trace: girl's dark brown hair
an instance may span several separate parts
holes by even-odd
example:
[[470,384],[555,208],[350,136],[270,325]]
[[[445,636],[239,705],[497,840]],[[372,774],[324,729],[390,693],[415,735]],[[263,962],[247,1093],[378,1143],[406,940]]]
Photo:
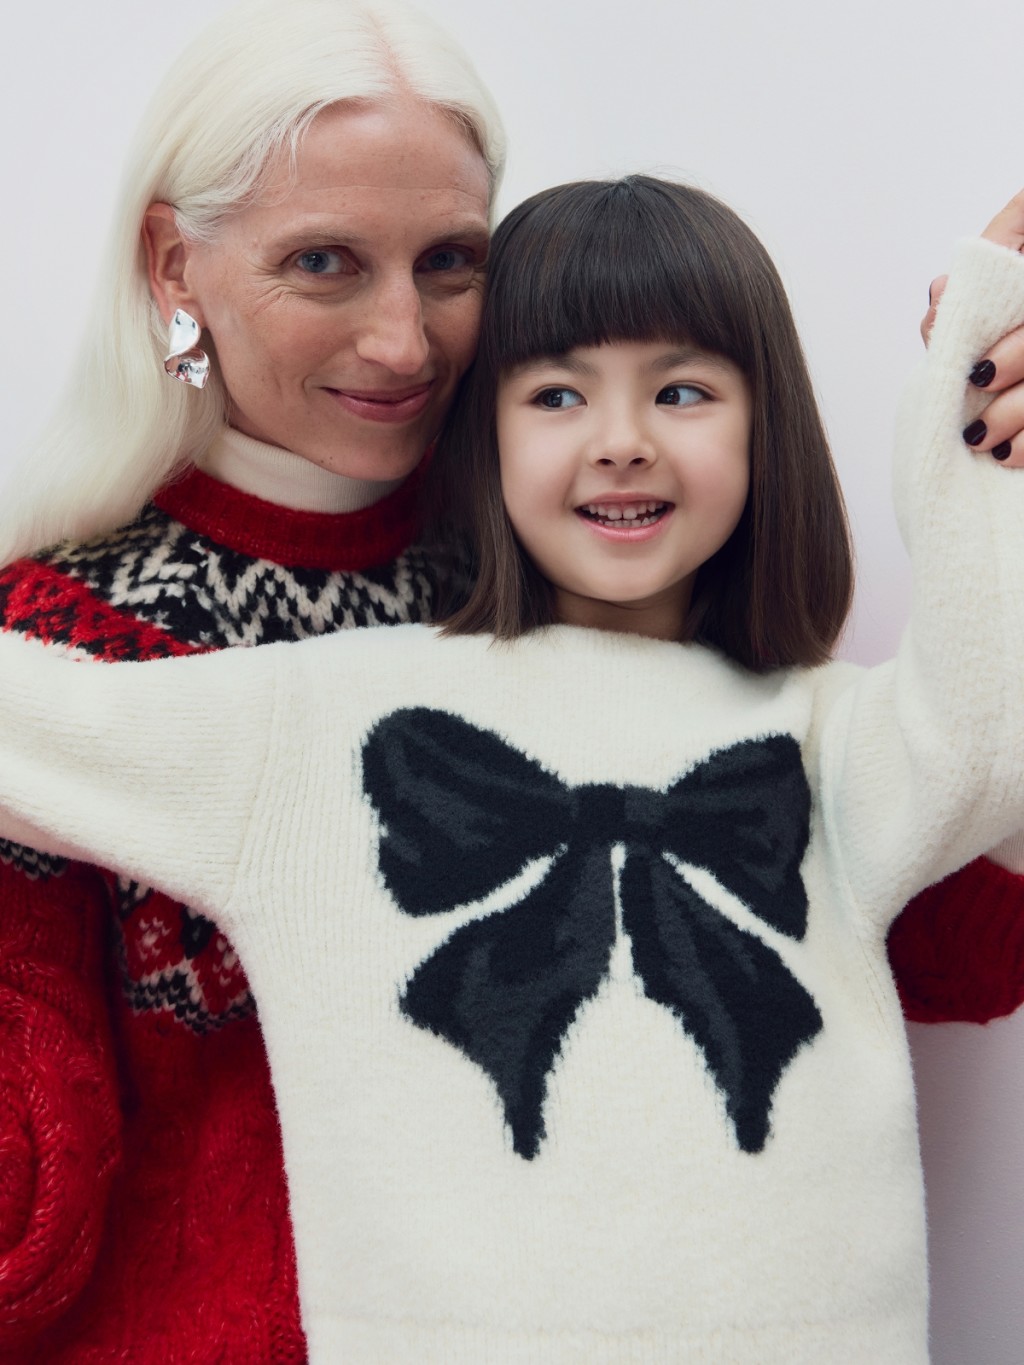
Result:
[[555,620],[553,591],[520,547],[502,503],[495,417],[498,381],[520,363],[606,342],[660,340],[690,344],[730,359],[745,375],[752,393],[751,487],[740,522],[726,544],[699,569],[684,637],[711,645],[752,670],[821,663],[829,656],[848,613],[852,591],[852,555],[844,504],[784,288],[762,244],[731,210],[703,191],[642,175],[613,182],[577,182],[541,192],[510,212],[494,234],[479,354],[465,378],[435,458],[431,505],[440,538],[469,544],[473,585],[466,600],[442,618],[447,634],[490,632],[505,640]]

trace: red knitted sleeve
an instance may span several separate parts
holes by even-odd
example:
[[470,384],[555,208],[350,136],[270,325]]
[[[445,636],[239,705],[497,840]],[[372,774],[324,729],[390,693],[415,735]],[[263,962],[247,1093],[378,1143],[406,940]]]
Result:
[[890,960],[906,1018],[916,1022],[967,1021],[981,1023],[1012,1013],[1024,1002],[1024,877],[1010,872],[983,857],[918,895],[904,910],[890,930],[888,946]]
[[104,882],[94,868],[54,861],[11,844],[0,843],[0,1355],[26,1346],[71,1304],[86,1282],[97,1254],[111,1180],[120,1151],[120,1113],[103,978],[102,935],[108,909]]

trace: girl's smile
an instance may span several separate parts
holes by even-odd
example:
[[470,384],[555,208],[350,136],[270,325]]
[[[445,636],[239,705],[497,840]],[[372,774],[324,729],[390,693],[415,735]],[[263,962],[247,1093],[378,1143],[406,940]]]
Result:
[[636,498],[620,499],[613,496],[577,509],[577,514],[592,525],[594,530],[616,541],[627,540],[633,543],[656,535],[672,509],[672,505],[661,500]]
[[555,586],[558,619],[571,623],[673,638],[682,634],[696,572],[729,538],[745,507],[749,482],[750,394],[740,369],[723,357],[670,341],[612,343],[573,349],[564,356],[539,358],[516,368],[498,384],[497,429],[504,503],[517,537],[541,573]]

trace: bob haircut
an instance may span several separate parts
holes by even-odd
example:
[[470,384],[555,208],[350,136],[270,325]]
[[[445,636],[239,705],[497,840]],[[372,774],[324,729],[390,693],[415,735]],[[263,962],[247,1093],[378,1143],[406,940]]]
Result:
[[492,247],[480,345],[439,444],[433,502],[440,536],[468,544],[474,585],[465,601],[444,618],[447,634],[490,632],[505,640],[554,621],[554,592],[523,552],[503,507],[496,433],[496,396],[501,379],[525,361],[610,342],[662,340],[687,344],[728,358],[744,373],[752,394],[749,495],[739,522],[726,544],[698,571],[684,637],[710,645],[752,670],[821,663],[829,656],[849,611],[852,591],[852,557],[845,507],[784,288],[763,246],[730,208],[700,190],[639,175],[617,181],[571,183],[537,194],[511,212],[496,231]]
[[163,369],[167,330],[150,295],[141,231],[145,213],[153,202],[170,203],[185,238],[210,240],[225,217],[257,196],[267,164],[286,148],[294,156],[305,129],[321,110],[348,100],[384,100],[401,88],[446,112],[480,150],[488,169],[493,198],[503,170],[506,142],[497,108],[463,51],[434,21],[398,0],[246,0],[211,23],[173,65],[153,98],[128,161],[100,285],[72,384],[35,450],[7,489],[0,529],[0,563],[59,542],[102,533],[133,519],[158,487],[203,453],[225,422],[225,395],[215,365],[203,394],[168,381]]

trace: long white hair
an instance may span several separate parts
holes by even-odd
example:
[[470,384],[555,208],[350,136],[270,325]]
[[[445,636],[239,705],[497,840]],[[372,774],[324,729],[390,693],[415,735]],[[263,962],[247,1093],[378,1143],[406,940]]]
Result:
[[294,154],[304,130],[319,111],[344,100],[381,98],[401,87],[450,113],[479,146],[489,172],[493,197],[504,166],[505,137],[495,104],[461,48],[434,21],[398,0],[246,0],[212,22],[173,65],[154,97],[129,156],[91,321],[104,344],[83,346],[70,386],[40,441],[6,489],[0,528],[0,563],[60,542],[87,538],[131,521],[159,486],[202,454],[225,421],[225,393],[214,370],[203,393],[172,381],[162,372],[167,330],[150,295],[141,224],[154,201],[172,204],[184,237],[209,240],[223,217],[252,198],[271,159],[285,148]]

